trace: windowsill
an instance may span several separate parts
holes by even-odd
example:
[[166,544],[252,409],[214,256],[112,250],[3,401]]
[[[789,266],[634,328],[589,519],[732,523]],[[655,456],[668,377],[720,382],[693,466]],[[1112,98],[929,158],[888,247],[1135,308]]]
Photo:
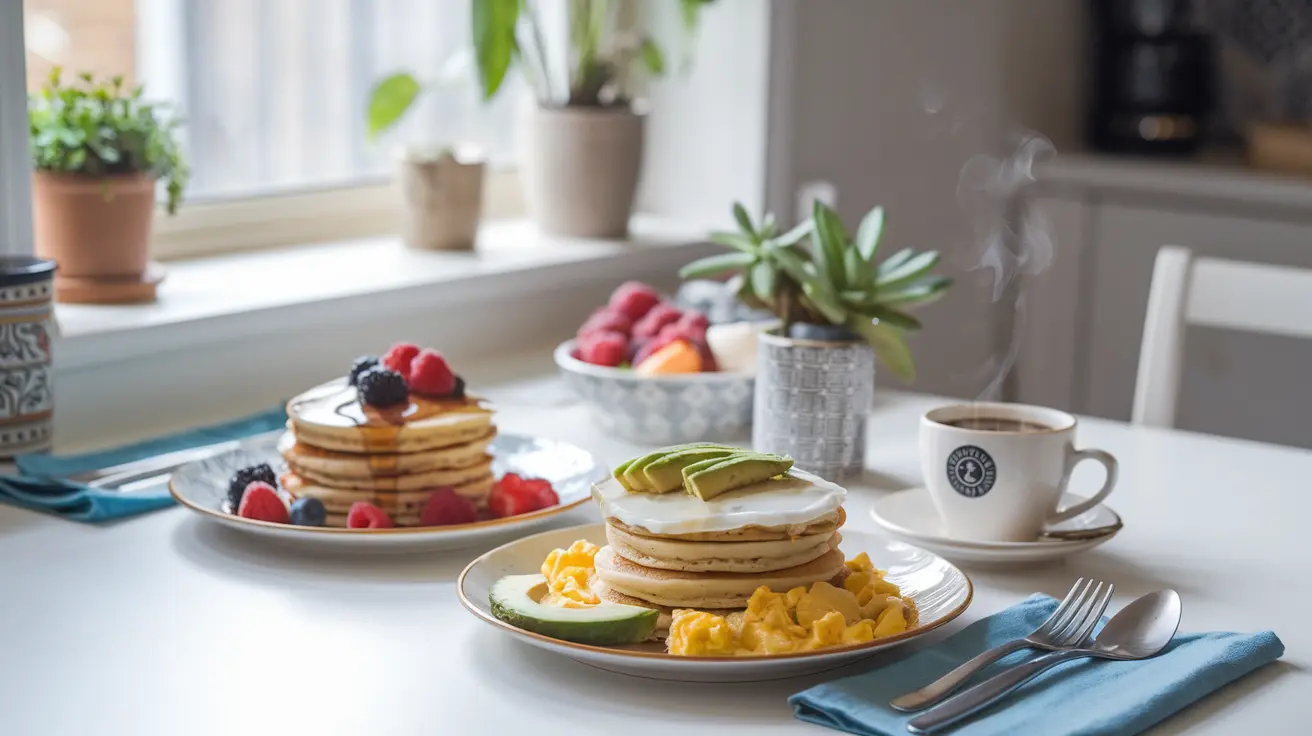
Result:
[[621,280],[635,268],[669,260],[671,273],[705,243],[704,227],[639,215],[627,240],[560,239],[543,236],[526,220],[485,223],[474,252],[424,252],[405,249],[394,236],[235,254],[169,263],[157,303],[119,306],[59,305],[55,310],[60,329],[58,364],[61,370],[75,370],[103,363],[259,335],[309,328],[330,328],[343,319],[359,320],[396,311],[437,308],[486,301],[492,293],[510,300],[597,279]]

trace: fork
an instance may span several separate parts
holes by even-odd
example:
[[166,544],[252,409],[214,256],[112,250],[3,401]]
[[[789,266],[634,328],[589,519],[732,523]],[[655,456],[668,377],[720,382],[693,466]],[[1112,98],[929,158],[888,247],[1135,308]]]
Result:
[[1095,625],[1102,611],[1097,604],[1101,596],[1103,601],[1109,600],[1113,585],[1107,585],[1107,592],[1103,594],[1104,582],[1079,578],[1053,613],[1038,627],[1026,637],[1005,643],[978,655],[925,687],[899,697],[890,702],[890,707],[901,712],[910,712],[928,707],[942,700],[955,691],[979,670],[1013,652],[1029,648],[1051,651],[1078,646],[1092,627],[1090,619]]

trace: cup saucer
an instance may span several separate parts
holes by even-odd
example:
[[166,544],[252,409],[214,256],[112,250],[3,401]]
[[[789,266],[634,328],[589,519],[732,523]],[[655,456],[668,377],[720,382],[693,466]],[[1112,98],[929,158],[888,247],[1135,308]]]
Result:
[[[1094,548],[1116,536],[1122,525],[1120,517],[1107,505],[1098,505],[1082,515],[1047,528],[1043,537],[1031,542],[997,542],[964,540],[950,537],[944,529],[928,491],[922,487],[886,495],[871,506],[871,515],[874,521],[889,534],[952,560],[994,564],[1043,562],[1057,559]],[[1072,494],[1064,494],[1062,507],[1083,501],[1084,497]]]

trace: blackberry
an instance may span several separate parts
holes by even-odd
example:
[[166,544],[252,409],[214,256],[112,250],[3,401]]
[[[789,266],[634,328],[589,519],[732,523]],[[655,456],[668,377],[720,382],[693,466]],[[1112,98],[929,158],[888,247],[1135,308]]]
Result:
[[373,367],[380,365],[378,356],[362,356],[355,359],[348,375],[348,384],[351,386],[358,386],[358,380],[361,374]]
[[262,481],[276,488],[278,484],[275,473],[268,463],[262,463],[242,468],[233,475],[229,483],[227,497],[231,507],[231,512],[235,514],[239,508],[244,491],[251,482]]
[[386,407],[408,402],[409,386],[400,373],[379,366],[375,366],[361,374],[358,379],[358,389],[362,402],[377,407]]
[[456,399],[463,399],[466,395],[466,387],[464,379],[460,376],[456,374],[454,387],[451,392],[450,397]]

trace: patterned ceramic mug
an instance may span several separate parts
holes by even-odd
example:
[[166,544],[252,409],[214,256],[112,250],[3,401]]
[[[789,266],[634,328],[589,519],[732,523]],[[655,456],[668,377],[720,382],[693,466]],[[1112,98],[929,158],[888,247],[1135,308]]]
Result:
[[30,257],[8,256],[0,258],[0,457],[8,458],[18,454],[48,450],[52,439],[53,394],[52,390],[51,345],[54,329],[52,305],[54,262]]

